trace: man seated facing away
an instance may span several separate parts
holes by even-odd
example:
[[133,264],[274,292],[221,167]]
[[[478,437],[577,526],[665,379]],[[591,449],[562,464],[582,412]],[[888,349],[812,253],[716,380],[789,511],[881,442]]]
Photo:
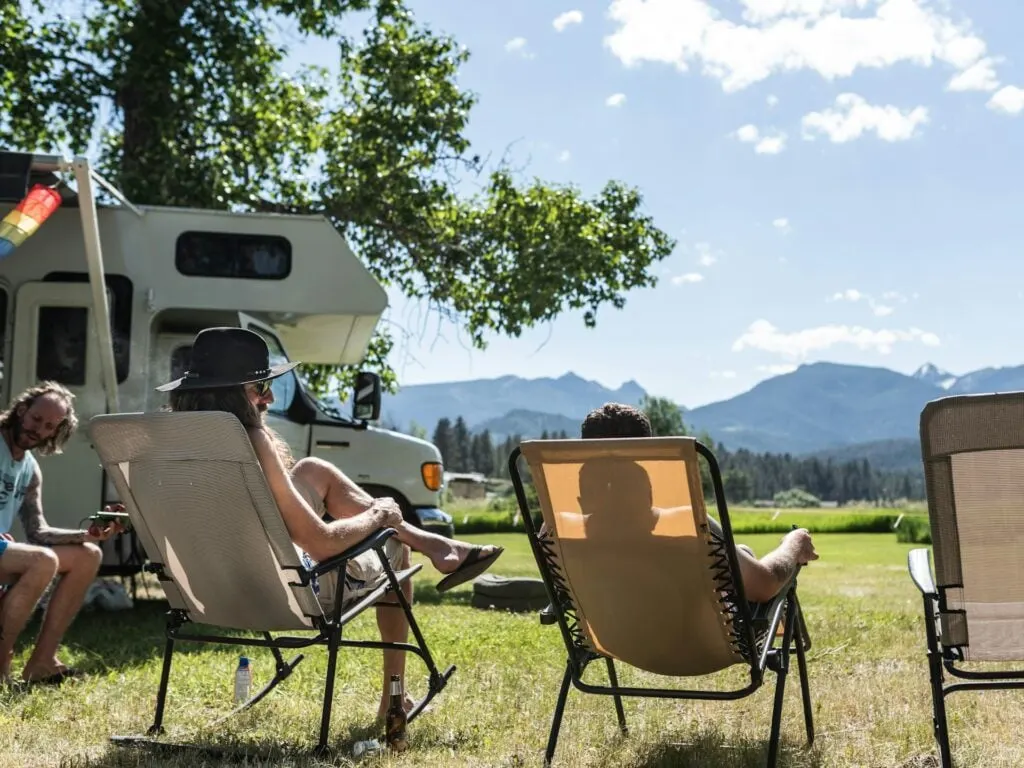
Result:
[[[797,529],[786,534],[777,548],[759,559],[747,545],[736,546],[746,600],[753,602],[768,602],[781,590],[794,574],[798,565],[806,565],[809,561],[818,559],[810,533],[805,529]],[[654,436],[647,414],[635,407],[617,403],[608,403],[588,413],[582,425],[581,434],[582,439],[639,438]],[[723,531],[719,522],[708,514],[710,534],[719,541],[723,538]]]
[[[122,529],[111,523],[96,536],[84,530],[59,529],[48,525],[41,510],[42,474],[33,452],[41,456],[59,454],[78,426],[71,392],[56,382],[44,382],[19,394],[9,408],[0,415],[0,569],[0,682],[10,684],[14,644],[55,574],[61,577],[49,600],[33,653],[26,663],[21,676],[26,682],[56,684],[79,673],[58,660],[57,652],[61,639],[82,605],[86,592],[97,573],[103,556],[97,544]],[[30,543],[16,543],[9,532],[16,512]]]
[[[740,544],[736,546],[745,596],[748,601],[758,603],[768,602],[777,595],[794,574],[798,565],[806,565],[809,561],[818,559],[810,533],[805,529],[797,529],[786,534],[777,548],[759,559],[748,546]],[[652,437],[653,433],[649,419],[642,410],[625,404],[609,403],[591,411],[586,417],[581,428],[581,439],[637,438]],[[723,537],[723,531],[719,522],[709,515],[708,519],[710,534],[720,542]],[[541,611],[541,620],[547,624],[555,620],[554,608],[550,605]],[[547,531],[543,525],[538,535],[545,536]]]
[[[268,406],[275,401],[270,381],[291,371],[298,363],[270,366],[269,350],[261,335],[243,328],[205,328],[195,337],[189,370],[181,378],[157,388],[170,393],[169,406],[172,411],[222,411],[233,414],[245,427],[291,539],[307,554],[307,567],[341,553],[381,528],[393,528],[398,534],[387,541],[384,549],[394,569],[409,568],[410,549],[426,555],[437,570],[446,576],[437,585],[438,591],[446,591],[477,576],[493,564],[504,550],[496,546],[476,546],[428,532],[405,522],[399,505],[392,498],[373,498],[332,464],[312,456],[294,462],[287,445],[264,421]],[[356,597],[372,589],[384,573],[376,553],[371,550],[349,562],[344,577],[345,597]],[[406,642],[409,627],[404,612],[378,605],[377,622],[383,642]],[[388,706],[390,675],[404,675],[405,651],[385,650],[383,654],[383,688],[377,716],[383,716]],[[322,607],[329,612],[338,590],[333,574],[326,575],[316,585]],[[408,580],[402,585],[406,598],[412,602],[412,583]],[[407,710],[414,704],[407,695],[405,703]]]

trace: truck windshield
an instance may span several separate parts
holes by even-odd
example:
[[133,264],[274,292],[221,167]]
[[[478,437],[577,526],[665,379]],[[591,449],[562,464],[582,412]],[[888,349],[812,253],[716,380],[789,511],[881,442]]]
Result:
[[[296,373],[292,371],[275,379],[272,384],[272,390],[274,397],[274,402],[268,407],[268,412],[285,417],[298,389],[302,389],[321,412],[330,418],[345,421],[351,421],[329,400],[323,400],[314,396],[303,387]],[[270,363],[272,367],[290,361],[277,337],[261,328],[250,325],[249,329],[259,333],[267,343],[270,355]]]

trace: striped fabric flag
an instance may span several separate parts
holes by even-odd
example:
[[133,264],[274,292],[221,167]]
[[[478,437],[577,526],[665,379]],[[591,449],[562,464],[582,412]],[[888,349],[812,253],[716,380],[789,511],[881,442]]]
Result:
[[61,205],[61,197],[57,190],[38,184],[32,187],[28,194],[0,223],[0,259],[7,257],[40,227],[39,226]]

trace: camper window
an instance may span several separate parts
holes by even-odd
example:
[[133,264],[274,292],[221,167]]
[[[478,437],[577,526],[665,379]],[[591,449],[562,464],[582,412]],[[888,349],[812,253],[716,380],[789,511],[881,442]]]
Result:
[[271,235],[251,235],[216,232],[184,232],[178,238],[176,244],[175,262],[177,270],[187,276],[259,279],[284,279],[290,274],[292,254],[291,243],[283,237]]
[[[122,383],[126,381],[130,372],[132,296],[133,286],[131,281],[127,276],[116,274],[107,274],[105,278],[111,323],[111,330],[117,382]],[[85,272],[54,271],[46,274],[43,278],[44,282],[60,282],[89,283],[89,274]],[[84,324],[89,321],[86,317],[82,322],[84,335]],[[84,361],[85,352],[83,347],[82,356]]]
[[88,310],[83,307],[45,306],[39,308],[39,331],[37,336],[36,369],[36,378],[40,380],[54,380],[69,386],[83,386],[86,382],[86,366]]

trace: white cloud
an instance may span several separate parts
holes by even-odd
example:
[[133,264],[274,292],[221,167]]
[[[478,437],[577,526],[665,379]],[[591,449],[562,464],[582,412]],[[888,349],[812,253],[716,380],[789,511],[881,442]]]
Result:
[[811,353],[827,349],[837,345],[849,345],[864,351],[872,351],[882,354],[889,354],[897,343],[919,343],[929,347],[939,346],[940,340],[936,334],[913,327],[907,330],[893,329],[874,330],[863,327],[831,324],[790,332],[783,332],[766,320],[760,319],[750,325],[746,332],[736,339],[732,346],[733,351],[742,351],[746,349],[756,349],[794,359],[803,359]]
[[701,266],[708,267],[714,265],[718,260],[718,256],[712,252],[712,249],[709,243],[705,242],[699,242],[694,245],[698,255],[698,261]]
[[787,136],[783,133],[773,137],[762,137],[755,146],[755,153],[760,154],[779,154],[785,147]]
[[757,370],[775,375],[782,375],[793,372],[798,367],[793,364],[770,364],[768,365],[761,365],[757,366]]
[[788,218],[781,217],[773,220],[772,224],[774,228],[785,234],[791,230],[790,224]]
[[987,105],[990,109],[1013,115],[1019,114],[1024,108],[1024,89],[1014,86],[1005,86],[993,94]]
[[[870,308],[873,314],[877,317],[883,317],[891,315],[894,311],[893,307],[889,305],[879,303],[871,296],[852,288],[834,293],[827,301],[843,301],[854,302],[865,301]],[[901,301],[905,303],[906,299],[896,292],[888,291],[883,294],[883,300],[890,301]]]
[[571,10],[562,13],[553,20],[552,25],[557,32],[561,32],[567,27],[572,24],[581,24],[583,20],[583,15],[581,11],[577,10]]
[[778,105],[779,101],[778,97],[772,94],[769,94],[766,99],[766,102],[769,107],[774,107]]
[[615,93],[608,97],[605,102],[606,106],[613,107],[619,107],[625,102],[626,98],[625,94],[621,93]]
[[731,370],[724,370],[720,371],[711,371],[709,375],[712,378],[735,379],[737,375],[735,371]]
[[882,140],[890,142],[904,141],[914,137],[918,127],[928,122],[928,110],[924,105],[905,111],[891,105],[879,106],[869,104],[861,96],[851,93],[843,93],[836,97],[835,107],[805,115],[802,120],[804,139],[813,139],[815,133],[826,134],[833,143],[841,143],[856,139],[868,132],[873,132]]
[[987,56],[987,43],[971,31],[969,21],[957,21],[945,12],[948,3],[933,3],[929,0],[738,0],[743,12],[739,18],[728,18],[707,0],[612,0],[608,15],[618,28],[603,42],[626,67],[651,62],[673,65],[682,72],[697,67],[703,75],[719,80],[725,92],[740,91],[777,73],[809,70],[830,81],[851,76],[859,69],[882,69],[904,63],[928,69],[938,62],[962,74]]
[[755,143],[755,154],[779,154],[785,147],[787,137],[785,133],[778,133],[773,136],[762,135],[758,127],[752,124],[746,124],[737,129],[733,135],[740,141],[744,143]]
[[986,57],[954,76],[947,85],[947,90],[956,92],[971,91],[993,91],[1000,85],[994,69],[995,60],[990,57]]
[[518,53],[525,58],[533,58],[535,55],[527,50],[527,39],[523,37],[516,37],[507,41],[504,47],[505,51],[511,53]]
[[671,278],[671,283],[677,286],[681,285],[701,282],[704,278],[702,274],[692,272],[675,276]]
[[833,294],[830,300],[833,301],[840,301],[844,300],[854,302],[858,301],[866,297],[859,291],[853,288],[837,292]]
[[567,162],[571,159],[571,155],[570,151],[566,149],[561,151],[557,157],[558,162],[562,163]]

